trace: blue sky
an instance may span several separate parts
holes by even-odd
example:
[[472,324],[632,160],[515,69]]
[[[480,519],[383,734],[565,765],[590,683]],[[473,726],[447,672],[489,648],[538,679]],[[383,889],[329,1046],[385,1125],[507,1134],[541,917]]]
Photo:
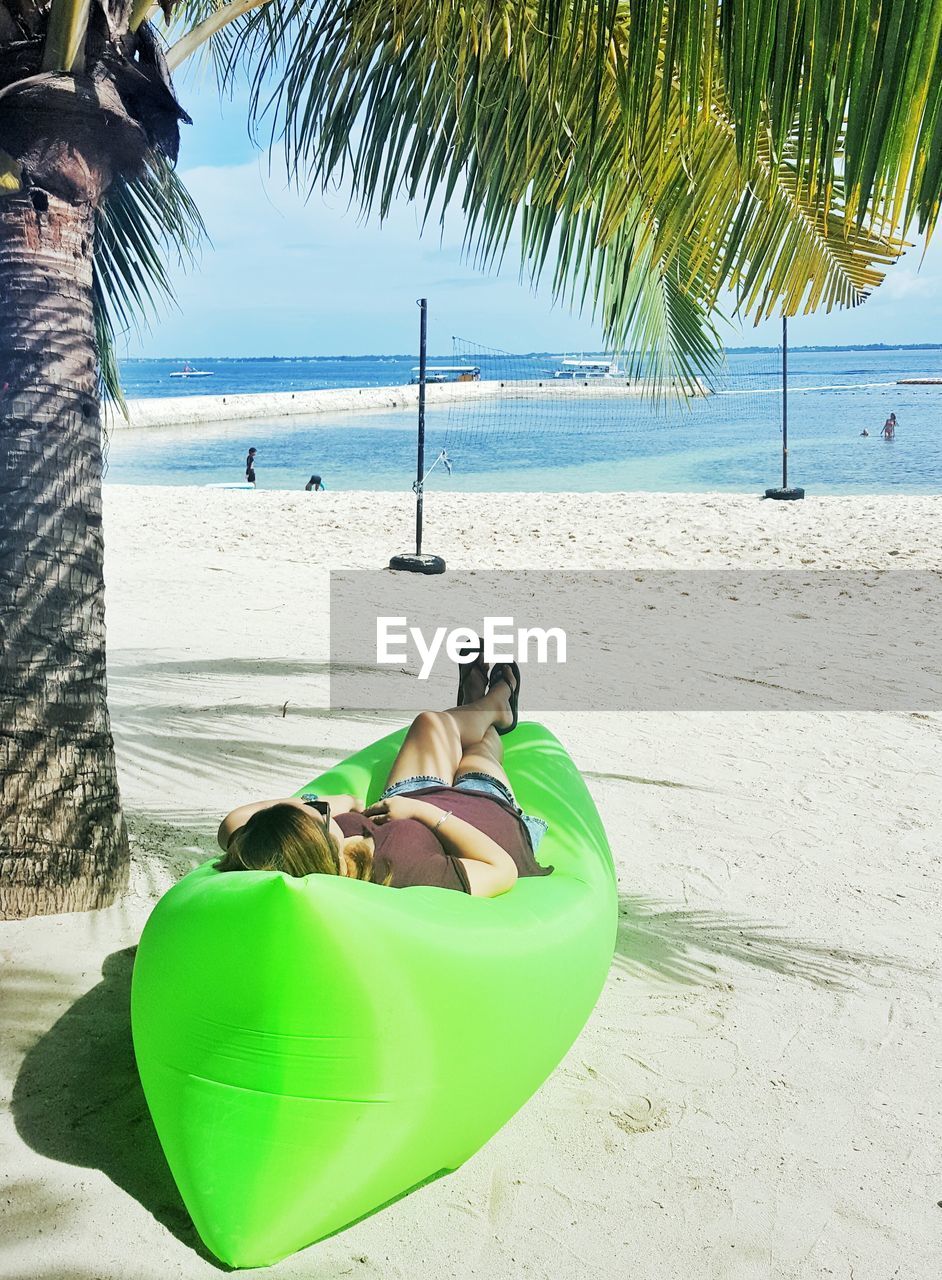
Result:
[[[578,351],[599,349],[599,327],[554,305],[547,289],[535,293],[519,280],[513,247],[499,276],[483,274],[462,260],[460,212],[449,215],[443,235],[436,223],[421,236],[417,209],[401,201],[384,224],[358,219],[341,193],[304,201],[288,187],[277,153],[260,153],[247,136],[242,98],[221,108],[212,80],[188,75],[178,81],[178,94],[195,123],[184,130],[179,169],[203,213],[212,243],[205,247],[199,267],[173,270],[178,305],[149,330],[128,339],[126,355],[151,357],[351,354],[413,351],[416,344],[416,297],[429,296],[431,352],[449,352],[453,333],[483,344],[510,350]],[[788,326],[791,344],[820,344],[942,342],[942,247],[935,241],[920,266],[921,246],[910,250],[871,299],[859,309],[797,318]],[[728,331],[729,346],[778,342],[780,320]]]

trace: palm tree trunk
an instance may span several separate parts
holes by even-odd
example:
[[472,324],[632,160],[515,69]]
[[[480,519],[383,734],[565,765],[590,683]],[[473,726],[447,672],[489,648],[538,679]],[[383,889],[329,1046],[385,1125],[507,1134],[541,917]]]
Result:
[[129,858],[126,833],[120,809],[106,694],[101,497],[102,455],[92,303],[93,203],[89,200],[68,200],[35,188],[0,198],[0,700],[0,919],[107,906],[126,882]]

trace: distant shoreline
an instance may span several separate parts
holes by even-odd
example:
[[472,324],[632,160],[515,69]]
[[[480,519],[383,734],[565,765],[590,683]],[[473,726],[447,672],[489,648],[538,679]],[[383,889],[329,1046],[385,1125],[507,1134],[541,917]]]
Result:
[[[124,365],[151,363],[180,365],[185,361],[211,361],[217,363],[284,363],[300,361],[343,361],[352,363],[366,361],[415,359],[415,353],[387,353],[326,355],[322,354],[307,355],[259,356],[218,356],[205,354],[197,355],[165,357],[147,356],[126,357],[119,362]],[[789,345],[790,353],[871,351],[909,351],[942,350],[942,343],[889,344]],[[776,352],[780,349],[777,345],[757,346],[725,347],[727,354],[752,354]],[[506,354],[523,358],[546,356],[554,359],[558,354],[545,351],[511,352]],[[428,358],[434,360],[451,359],[450,354],[439,353]]]

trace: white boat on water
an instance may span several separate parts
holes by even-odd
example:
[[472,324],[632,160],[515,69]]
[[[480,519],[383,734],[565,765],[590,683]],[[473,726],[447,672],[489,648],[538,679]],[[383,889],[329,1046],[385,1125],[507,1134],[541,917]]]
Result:
[[[427,365],[425,376],[426,384],[435,383],[480,381],[480,367],[474,365],[454,366],[435,366]],[[420,366],[412,369],[410,384],[417,384],[420,380]]]
[[203,377],[214,376],[214,372],[195,369],[188,362],[184,362],[183,370],[171,372],[169,376],[176,378]]
[[586,380],[593,379],[624,378],[626,374],[619,368],[616,357],[601,359],[587,359],[583,357],[559,357],[559,367],[552,371],[554,379]]

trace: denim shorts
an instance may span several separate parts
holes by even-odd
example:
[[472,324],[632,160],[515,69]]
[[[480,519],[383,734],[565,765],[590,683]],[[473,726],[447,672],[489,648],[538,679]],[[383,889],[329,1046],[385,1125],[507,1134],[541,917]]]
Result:
[[548,828],[548,824],[541,818],[524,813],[517,803],[512,791],[503,782],[484,772],[465,772],[453,783],[448,783],[442,778],[430,775],[418,775],[403,779],[387,787],[378,799],[386,799],[393,796],[407,794],[433,787],[441,787],[485,795],[510,805],[521,820],[528,834],[534,856]]

